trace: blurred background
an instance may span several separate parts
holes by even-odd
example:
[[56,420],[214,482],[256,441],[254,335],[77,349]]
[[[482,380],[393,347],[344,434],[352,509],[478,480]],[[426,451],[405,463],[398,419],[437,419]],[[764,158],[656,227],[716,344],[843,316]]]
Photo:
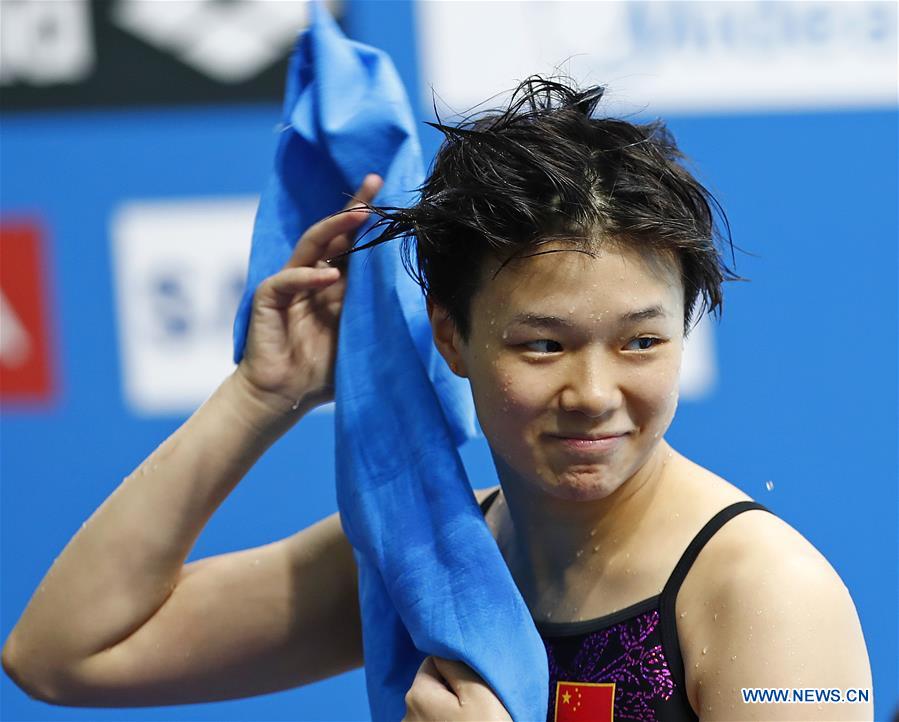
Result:
[[[668,438],[679,450],[735,483],[793,525],[824,553],[849,587],[859,611],[873,666],[877,720],[889,719],[897,702],[897,10],[895,2],[379,2],[351,0],[326,3],[349,36],[391,54],[421,120],[453,116],[508,90],[527,74],[561,71],[584,83],[608,84],[606,114],[666,119],[696,171],[727,209],[737,246],[736,269],[751,281],[728,286],[723,321],[704,323],[690,341],[681,406]],[[0,491],[2,495],[0,630],[5,640],[39,582],[72,535],[127,474],[196,408],[231,369],[231,322],[243,285],[256,203],[273,161],[287,53],[308,19],[308,3],[278,0],[0,0]],[[311,413],[264,457],[212,518],[189,558],[194,559],[278,540],[335,511],[332,408]],[[368,720],[363,673],[359,671],[302,689],[235,702],[136,710],[56,708],[30,699],[2,675],[2,720]],[[483,438],[462,449],[472,481],[478,487],[494,484],[494,473]],[[426,159],[436,150],[437,133],[419,126]]]

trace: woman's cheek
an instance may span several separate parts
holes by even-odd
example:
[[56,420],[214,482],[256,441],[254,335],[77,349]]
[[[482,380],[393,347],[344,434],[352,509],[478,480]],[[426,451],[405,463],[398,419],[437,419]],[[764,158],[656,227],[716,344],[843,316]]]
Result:
[[640,410],[639,415],[643,417],[643,426],[667,429],[671,422],[677,407],[679,395],[679,367],[648,365],[632,376],[630,386],[634,402]]
[[472,389],[475,400],[475,405],[481,427],[494,449],[504,455],[521,455],[523,446],[528,444],[529,428],[539,415],[540,405],[539,393],[533,379],[528,379],[497,364],[491,366],[489,374],[479,376],[477,382],[472,381]]

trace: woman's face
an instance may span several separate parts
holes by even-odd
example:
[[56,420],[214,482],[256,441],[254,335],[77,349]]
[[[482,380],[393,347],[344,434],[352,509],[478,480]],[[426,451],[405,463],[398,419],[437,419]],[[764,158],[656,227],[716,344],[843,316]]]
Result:
[[608,247],[590,256],[560,244],[540,247],[540,251],[566,249],[512,261],[493,278],[497,264],[485,269],[485,279],[471,303],[471,336],[466,344],[453,329],[435,327],[435,336],[445,356],[470,382],[479,420],[504,476],[503,483],[523,482],[555,497],[576,500],[596,500],[608,496],[642,467],[656,449],[675,412],[683,343],[684,294],[678,264],[672,257],[657,255],[646,257],[625,247]]

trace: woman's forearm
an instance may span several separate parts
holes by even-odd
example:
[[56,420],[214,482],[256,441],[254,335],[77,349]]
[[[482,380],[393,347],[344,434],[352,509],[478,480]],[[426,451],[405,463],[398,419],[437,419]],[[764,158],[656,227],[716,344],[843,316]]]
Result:
[[245,381],[236,372],[173,434],[146,459],[115,490],[89,518],[51,566],[8,639],[3,650],[4,665],[44,670],[61,669],[123,640],[155,614],[174,589],[185,560],[208,519],[264,451],[296,420],[303,410],[298,408],[290,419],[277,419],[262,401],[248,392]]

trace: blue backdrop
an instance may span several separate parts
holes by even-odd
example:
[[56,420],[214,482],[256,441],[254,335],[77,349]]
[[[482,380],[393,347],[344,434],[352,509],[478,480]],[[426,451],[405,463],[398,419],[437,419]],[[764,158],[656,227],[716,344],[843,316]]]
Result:
[[[669,437],[677,449],[737,484],[797,528],[830,560],[852,593],[862,621],[874,671],[877,719],[888,719],[897,701],[897,196],[897,113],[886,111],[668,117],[670,128],[728,211],[738,245],[755,255],[737,254],[737,270],[752,282],[728,286],[723,322],[714,329],[719,381],[702,402],[683,402]],[[49,565],[79,527],[131,469],[183,421],[184,416],[138,417],[123,400],[113,265],[110,255],[110,219],[121,202],[129,200],[258,194],[268,174],[275,143],[276,103],[208,108],[6,115],[2,120],[1,215],[37,214],[44,226],[59,396],[48,406],[7,405],[3,408],[0,465],[2,500],[2,602],[0,631],[5,639]],[[286,536],[335,510],[332,416],[325,410],[307,417],[266,455],[212,518],[190,559],[261,544]],[[242,701],[161,709],[109,710],[55,708],[29,699],[2,676],[2,720],[352,720],[368,718],[361,671],[304,688]],[[347,7],[346,26],[351,37],[380,46],[392,55],[414,99],[418,85],[410,14],[407,5],[354,3]],[[465,447],[465,461],[478,487],[493,483],[492,465],[482,439]],[[437,135],[421,127],[426,158],[436,149]]]

